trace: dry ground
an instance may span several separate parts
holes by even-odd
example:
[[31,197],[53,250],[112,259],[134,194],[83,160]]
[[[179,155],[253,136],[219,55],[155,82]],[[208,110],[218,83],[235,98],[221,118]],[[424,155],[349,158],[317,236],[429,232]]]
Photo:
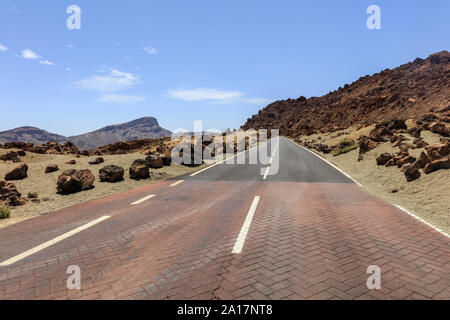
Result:
[[[450,170],[440,170],[427,175],[420,170],[422,175],[418,180],[407,182],[405,176],[396,166],[392,167],[377,166],[376,159],[380,154],[385,152],[394,153],[399,152],[398,148],[392,148],[388,142],[379,144],[377,148],[366,153],[363,161],[357,162],[359,149],[335,157],[331,154],[320,154],[352,177],[362,185],[367,191],[384,200],[403,207],[435,226],[450,234]],[[349,133],[336,137],[339,132],[324,134],[317,134],[300,138],[305,141],[316,140],[317,143],[324,143],[331,146],[336,144],[341,140],[345,138],[357,139],[360,135],[367,135],[373,127],[367,127],[362,129],[350,128],[340,132]],[[440,142],[440,136],[428,131],[422,131],[421,138],[431,145]],[[424,148],[414,149],[410,148],[408,153],[417,158]],[[391,193],[392,188],[399,188],[399,193]],[[413,138],[407,134],[402,134],[412,140],[406,142],[412,144]]]
[[[145,158],[142,154],[109,155],[103,156],[105,163],[98,165],[91,165],[87,162],[95,157],[86,157],[76,158],[72,155],[41,155],[28,152],[26,156],[21,158],[23,162],[19,163],[6,162],[0,161],[0,180],[4,179],[5,174],[22,163],[26,163],[29,167],[28,174],[28,178],[20,181],[12,181],[16,186],[19,192],[22,193],[22,198],[27,198],[28,192],[37,192],[42,203],[33,203],[29,201],[25,206],[16,207],[11,209],[11,217],[8,219],[0,220],[0,228],[37,216],[51,212],[83,202],[94,199],[129,190],[165,179],[172,178],[190,172],[198,170],[206,165],[195,168],[191,168],[179,165],[173,164],[169,167],[165,167],[160,169],[151,169],[152,178],[138,181],[129,178],[128,170],[134,159]],[[95,188],[93,189],[70,195],[61,195],[56,193],[56,181],[63,170],[72,169],[90,169],[95,176]],[[111,164],[118,165],[125,169],[124,181],[115,183],[100,182],[98,172],[103,166]],[[45,168],[50,164],[55,164],[59,166],[59,171],[48,174],[44,174]],[[73,165],[66,164],[65,162],[72,159],[76,160],[77,164]],[[0,155],[12,150],[8,150],[0,149]],[[50,199],[49,201],[43,201],[44,197]]]

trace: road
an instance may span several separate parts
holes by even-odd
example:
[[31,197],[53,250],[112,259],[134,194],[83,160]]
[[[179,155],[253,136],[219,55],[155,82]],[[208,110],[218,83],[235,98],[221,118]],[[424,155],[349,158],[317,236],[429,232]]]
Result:
[[[368,194],[343,174],[315,155],[282,137],[273,147],[279,151],[279,170],[270,171],[277,163],[275,156],[271,166],[218,164],[200,172],[88,202],[16,224],[0,230],[0,299],[450,299],[450,239],[391,205]],[[79,266],[81,273],[81,290],[67,289],[68,266]],[[367,273],[368,266],[379,266],[381,274],[381,289],[368,289],[366,283],[371,274]],[[253,153],[254,149],[244,153],[246,158]]]

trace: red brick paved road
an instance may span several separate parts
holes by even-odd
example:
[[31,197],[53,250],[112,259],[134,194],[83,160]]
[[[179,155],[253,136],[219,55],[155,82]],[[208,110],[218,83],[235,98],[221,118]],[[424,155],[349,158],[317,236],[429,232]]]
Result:
[[[9,266],[0,267],[0,299],[450,299],[450,239],[390,205],[366,194],[353,183],[268,181],[196,181],[188,180],[174,187],[169,186],[173,181],[162,182],[132,191],[68,208],[56,213],[29,220],[0,230],[0,263],[12,257],[104,215],[111,215],[109,219]],[[261,196],[241,254],[232,254],[233,247],[255,195]],[[366,286],[367,275],[366,270],[370,264],[381,267],[381,290],[369,290]],[[78,265],[81,269],[81,290],[68,290],[66,285],[68,265]],[[154,198],[135,206],[130,203],[154,193]]]

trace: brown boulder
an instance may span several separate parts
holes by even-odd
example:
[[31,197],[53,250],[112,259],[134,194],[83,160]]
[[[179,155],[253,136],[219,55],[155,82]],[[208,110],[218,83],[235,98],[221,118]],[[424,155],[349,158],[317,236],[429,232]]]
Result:
[[446,136],[450,136],[450,127],[445,124],[447,123],[439,122],[435,122],[431,124],[430,123],[429,128],[431,132],[436,133],[448,137]]
[[93,184],[95,180],[94,176],[90,170],[80,170],[70,169],[64,171],[58,178],[57,185],[57,189],[59,193],[66,194],[75,193],[80,191],[89,189],[93,188]]
[[415,166],[411,164],[408,164],[404,166],[404,174],[408,182],[410,182],[420,178],[421,175],[419,171]]
[[4,201],[4,205],[9,206],[19,206],[25,204],[25,200],[21,199],[21,194],[17,191],[16,186],[12,183],[4,181],[0,181],[0,201]]
[[424,171],[427,174],[442,169],[450,169],[450,157],[447,157],[433,161],[425,166]]
[[426,142],[420,138],[417,138],[413,140],[413,144],[414,144],[413,148],[424,148],[429,145]]
[[149,168],[146,161],[142,159],[138,159],[134,161],[129,169],[130,178],[133,179],[137,180],[142,179],[146,179],[150,177]]
[[109,165],[99,170],[99,175],[100,181],[105,182],[117,182],[122,181],[124,180],[123,175],[124,177],[124,169],[121,167],[114,165]]
[[385,165],[385,167],[395,166],[395,161],[394,159],[390,159],[390,161],[389,159]]
[[421,133],[422,129],[419,127],[413,127],[407,130],[408,135],[409,134],[415,138],[420,138]]
[[422,152],[414,165],[418,168],[421,169],[423,169],[426,165],[432,161],[428,155],[424,152]]
[[172,161],[172,159],[170,153],[166,154],[162,154],[161,157],[163,164],[163,166],[170,166]]
[[388,153],[384,153],[382,154],[376,159],[377,165],[385,165],[388,161],[392,159],[392,155]]
[[449,155],[450,149],[448,144],[442,143],[444,144],[436,144],[426,148],[428,154],[432,160],[437,160]]
[[362,154],[363,154],[377,147],[377,142],[373,141],[370,138],[363,136],[361,138],[360,136],[359,147],[359,153]]
[[70,160],[66,162],[66,164],[73,165],[77,164],[76,163],[76,160]]
[[5,179],[6,181],[17,180],[22,180],[26,178],[27,178],[28,165],[24,164],[14,169],[5,175]]
[[155,169],[162,168],[163,166],[163,162],[160,156],[155,154],[154,154],[147,156],[145,160],[147,164],[148,167],[151,168]]
[[406,164],[414,163],[416,160],[417,159],[411,156],[407,156],[401,159],[396,162],[398,167],[400,168],[401,167]]
[[45,174],[46,174],[58,171],[59,169],[60,168],[56,165],[55,164],[47,166],[45,170]]

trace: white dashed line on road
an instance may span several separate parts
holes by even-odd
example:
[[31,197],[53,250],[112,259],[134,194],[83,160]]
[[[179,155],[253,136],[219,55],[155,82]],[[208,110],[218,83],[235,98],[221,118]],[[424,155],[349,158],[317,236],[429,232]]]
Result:
[[237,239],[236,240],[234,247],[232,251],[232,254],[240,254],[242,251],[252,220],[260,199],[259,195],[255,197],[242,227]]
[[64,234],[46,242],[38,246],[16,256],[10,259],[0,263],[0,267],[8,266],[38,252],[42,250],[66,239],[91,227],[105,220],[110,218],[110,216],[103,216],[86,224]]
[[132,203],[131,204],[131,205],[135,206],[133,205],[137,205],[146,201],[156,196],[155,194],[150,194],[152,195],[149,195],[143,198]]
[[179,180],[181,181],[178,181],[170,185],[170,187],[174,187],[184,182],[184,180]]

